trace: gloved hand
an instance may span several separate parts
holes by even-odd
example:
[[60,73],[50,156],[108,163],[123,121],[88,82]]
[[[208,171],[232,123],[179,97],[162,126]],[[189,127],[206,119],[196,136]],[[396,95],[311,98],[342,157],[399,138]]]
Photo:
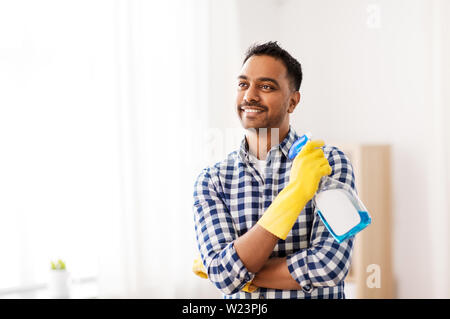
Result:
[[200,277],[206,279],[208,278],[208,276],[204,267],[202,263],[200,258],[198,258],[194,260],[193,267],[192,269],[195,274]]
[[[203,265],[200,258],[198,258],[194,260],[193,267],[192,269],[195,274],[200,277],[203,278],[207,279],[208,277],[206,270]],[[254,292],[258,287],[254,285],[251,284],[251,282],[248,282],[242,289],[242,291],[252,293],[250,292]]]
[[264,214],[257,223],[258,224],[276,236],[284,240],[287,236],[305,205],[310,201],[317,191],[320,180],[323,176],[331,174],[332,169],[324,155],[323,150],[319,148],[324,145],[324,141],[316,140],[307,142],[300,152],[295,158],[291,168],[289,184],[278,194]]

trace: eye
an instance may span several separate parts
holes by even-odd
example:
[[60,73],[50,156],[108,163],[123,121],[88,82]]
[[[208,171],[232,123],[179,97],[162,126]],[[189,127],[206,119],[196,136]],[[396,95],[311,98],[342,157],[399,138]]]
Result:
[[261,84],[261,88],[263,88],[265,90],[271,90],[275,89],[271,86],[266,84],[262,85]]
[[247,86],[247,83],[243,82],[239,82],[238,85],[239,88],[243,88]]

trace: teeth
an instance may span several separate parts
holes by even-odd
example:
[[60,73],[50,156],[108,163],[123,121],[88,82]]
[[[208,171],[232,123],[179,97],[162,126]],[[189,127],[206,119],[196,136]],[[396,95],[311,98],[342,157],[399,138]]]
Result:
[[248,112],[263,112],[260,110],[246,109],[243,111]]

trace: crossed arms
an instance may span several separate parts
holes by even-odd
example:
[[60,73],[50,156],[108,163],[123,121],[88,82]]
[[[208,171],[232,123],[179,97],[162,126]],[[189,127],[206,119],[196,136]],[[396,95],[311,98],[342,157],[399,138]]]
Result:
[[[308,248],[297,251],[283,258],[275,257],[269,258],[280,239],[256,224],[243,234],[239,236],[228,208],[223,199],[224,195],[219,187],[220,183],[217,172],[212,168],[207,168],[199,176],[195,185],[194,200],[194,216],[197,242],[209,279],[226,295],[237,293],[250,281],[255,285],[259,287],[287,290],[298,290],[307,287],[329,287],[338,285],[345,277],[349,269],[353,240],[348,240],[340,244],[335,241],[316,213],[312,222]],[[354,185],[353,181],[354,177],[350,166],[336,165],[331,177]],[[331,155],[330,165],[341,160],[345,160],[343,152],[333,151]]]

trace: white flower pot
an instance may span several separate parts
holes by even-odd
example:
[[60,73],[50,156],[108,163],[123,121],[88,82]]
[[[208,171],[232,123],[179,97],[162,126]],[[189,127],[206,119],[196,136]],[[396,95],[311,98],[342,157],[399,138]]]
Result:
[[61,299],[65,299],[70,298],[70,293],[69,284],[70,275],[67,270],[50,270],[49,278],[49,282],[48,289],[50,298]]

